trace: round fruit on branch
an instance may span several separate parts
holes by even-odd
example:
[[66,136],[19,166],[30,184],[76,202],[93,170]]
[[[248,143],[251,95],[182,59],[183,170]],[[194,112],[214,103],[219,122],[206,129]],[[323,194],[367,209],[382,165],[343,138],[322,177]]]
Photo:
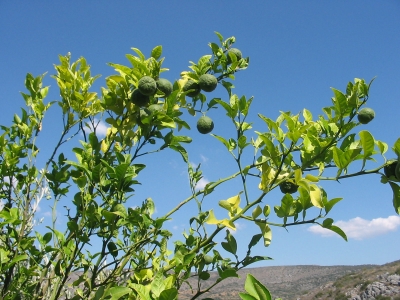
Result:
[[148,96],[152,96],[156,93],[157,89],[157,84],[155,80],[151,77],[149,76],[145,76],[141,78],[138,83],[138,88],[142,94]]
[[172,93],[173,89],[173,87],[172,83],[168,80],[163,78],[159,78],[156,82],[157,88],[167,97]]
[[217,78],[214,75],[210,74],[204,74],[200,76],[199,81],[199,85],[202,90],[206,92],[210,92],[214,91],[218,84]]
[[182,91],[183,90],[185,92],[192,90],[194,90],[188,93],[187,92],[187,96],[192,97],[192,98],[198,96],[200,93],[201,89],[198,83],[190,79],[189,79],[183,87]]
[[362,124],[367,124],[374,119],[375,115],[375,113],[373,109],[369,108],[362,108],[358,113],[357,117],[359,122]]
[[392,176],[396,177],[398,179],[396,176],[396,168],[398,164],[398,161],[394,159],[393,160],[389,160],[385,166],[384,167],[384,173],[387,178],[390,178]]
[[211,118],[207,116],[203,116],[201,117],[200,117],[197,123],[197,128],[200,133],[205,134],[211,133],[214,127],[214,124]]
[[236,48],[232,48],[228,50],[227,55],[227,63],[230,64],[232,63],[232,58],[231,60],[230,53],[231,53],[235,55],[237,60],[240,60],[242,58],[242,54],[240,50]]
[[286,194],[287,193],[292,194],[296,192],[297,192],[298,188],[298,184],[297,186],[294,182],[287,180],[289,181],[282,182],[284,183],[279,184],[279,187],[282,193]]
[[147,106],[150,102],[150,97],[141,93],[139,89],[135,89],[132,93],[131,98],[132,103],[133,103],[138,106],[141,107]]

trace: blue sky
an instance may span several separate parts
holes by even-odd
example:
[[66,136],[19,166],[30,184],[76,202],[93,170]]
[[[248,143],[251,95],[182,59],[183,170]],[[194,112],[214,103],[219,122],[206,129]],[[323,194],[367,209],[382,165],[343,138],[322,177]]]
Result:
[[[400,2],[396,1],[235,1],[134,1],[100,2],[88,1],[40,2],[0,1],[0,82],[1,124],[10,124],[12,117],[24,103],[18,91],[24,91],[24,79],[27,71],[36,76],[48,72],[44,83],[51,86],[48,101],[58,99],[57,87],[49,75],[54,74],[53,64],[58,63],[58,55],[71,52],[73,61],[83,55],[92,67],[92,74],[103,74],[93,89],[99,92],[105,78],[114,72],[106,63],[111,62],[129,65],[125,57],[132,47],[140,48],[147,56],[156,45],[163,45],[164,66],[171,69],[165,76],[172,81],[178,79],[181,71],[188,70],[189,61],[209,53],[208,42],[219,42],[213,31],[219,31],[224,37],[235,36],[237,41],[235,47],[240,48],[244,56],[250,56],[250,67],[236,75],[235,94],[255,97],[250,118],[256,130],[263,131],[264,125],[257,117],[258,112],[274,119],[283,111],[299,112],[305,107],[315,115],[321,114],[321,108],[330,105],[331,86],[344,91],[347,83],[357,77],[368,81],[377,76],[371,90],[369,104],[377,113],[374,121],[360,129],[369,130],[375,138],[387,142],[390,148],[399,136],[397,126],[400,89]],[[329,182],[323,185],[330,197],[345,197],[329,215],[348,233],[349,241],[345,242],[337,236],[330,236],[307,225],[288,229],[273,228],[273,241],[269,248],[257,247],[255,253],[271,257],[275,259],[258,265],[284,265],[307,264],[332,265],[381,264],[398,259],[400,218],[396,216],[391,203],[392,195],[389,186],[381,184],[379,175],[344,180],[340,183]],[[137,188],[135,199],[138,203],[147,197],[152,197],[157,204],[157,214],[161,215],[190,195],[185,165],[178,153],[165,152],[143,161],[148,167],[139,179],[144,184]],[[201,163],[206,183],[229,175],[236,170],[234,162],[218,141],[209,135],[201,136],[193,131],[193,142],[188,148],[191,161],[195,164]],[[60,111],[54,107],[43,126],[40,144],[42,153],[37,163],[43,163],[55,142],[52,138],[61,132]],[[189,206],[180,210],[168,226],[178,237],[188,226],[188,215],[193,213],[195,206]],[[217,207],[218,201],[235,195],[241,190],[233,181],[210,196],[207,203],[210,208]],[[232,136],[235,129],[223,119],[223,113],[220,108],[209,113],[215,123],[215,135]],[[235,236],[245,253],[248,238],[258,232],[255,226],[241,222]],[[48,218],[50,202],[42,200],[38,216]],[[264,201],[272,206],[280,202],[280,193],[271,193]],[[257,181],[249,183],[250,196],[255,197],[259,194]],[[59,224],[66,221],[62,208],[59,204]],[[220,86],[214,95],[227,98]],[[392,158],[395,154],[388,152],[387,157]],[[188,121],[195,125],[194,117]]]

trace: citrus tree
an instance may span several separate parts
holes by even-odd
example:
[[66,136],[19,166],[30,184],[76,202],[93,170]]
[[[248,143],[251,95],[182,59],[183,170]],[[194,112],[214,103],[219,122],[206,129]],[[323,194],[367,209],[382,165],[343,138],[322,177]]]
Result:
[[[261,242],[267,247],[272,241],[273,226],[285,227],[303,224],[317,224],[346,238],[345,234],[327,215],[342,198],[329,198],[323,187],[323,182],[370,174],[380,174],[382,183],[389,183],[394,192],[393,203],[396,213],[400,211],[400,164],[384,157],[389,147],[386,143],[374,139],[370,132],[358,128],[374,119],[374,110],[366,107],[371,83],[358,78],[348,83],[344,92],[334,89],[331,103],[316,118],[306,108],[299,115],[283,111],[275,121],[259,113],[264,126],[255,131],[248,116],[253,99],[234,94],[233,87],[236,72],[247,69],[249,61],[234,45],[235,37],[225,39],[217,32],[219,43],[210,43],[210,53],[201,57],[180,74],[180,79],[172,83],[163,76],[162,46],[155,47],[147,58],[138,48],[132,48],[134,54],[127,54],[128,65],[109,63],[116,73],[106,78],[100,94],[90,89],[99,75],[93,76],[84,57],[72,62],[71,55],[60,56],[53,77],[59,87],[60,99],[53,102],[44,101],[50,88],[42,84],[44,76],[27,75],[25,81],[27,92],[21,94],[27,106],[14,116],[10,126],[1,125],[0,146],[0,179],[2,206],[0,213],[0,299],[177,299],[180,288],[188,283],[188,278],[196,278],[198,284],[190,285],[193,299],[205,296],[210,289],[226,278],[238,276],[237,271],[256,262],[269,259],[254,252],[253,247]],[[132,208],[126,205],[140,179],[148,155],[160,155],[169,150],[177,151],[187,166],[191,193],[162,217],[153,217],[156,203],[149,198]],[[185,144],[193,142],[191,136],[179,135],[182,128],[191,129],[187,121],[194,116],[198,121],[194,130],[220,141],[237,165],[237,172],[198,188],[202,175],[200,168],[192,166]],[[56,145],[42,166],[36,162],[41,153],[37,145],[44,117],[58,105],[61,110],[62,133],[52,141]],[[52,225],[41,231],[36,230],[38,205],[43,197],[50,201],[55,212],[62,203],[69,203],[63,208],[68,220],[64,229],[59,228],[54,216]],[[180,240],[166,229],[166,221],[172,219],[179,209],[189,203],[194,203],[198,210],[187,219],[189,228]],[[238,256],[238,244],[232,232],[240,219],[253,224],[259,231],[245,243],[246,255]],[[228,194],[212,209],[204,209],[204,199],[229,181],[235,179],[242,183],[236,194]],[[225,137],[212,134],[214,122],[206,113],[215,108],[233,124],[236,137]],[[246,281],[246,293],[240,293],[241,299],[270,299],[269,291],[250,275]],[[281,204],[270,208],[268,193],[279,188],[282,194]],[[249,197],[248,178],[259,180],[259,194],[255,197]],[[382,156],[384,164],[366,170],[366,162],[373,160],[375,156]],[[227,90],[224,98],[213,97],[213,91],[219,84]],[[101,121],[109,126],[104,138],[97,133]],[[221,219],[216,217],[215,209],[223,209],[228,217]],[[400,156],[400,139],[392,148],[396,155]],[[217,281],[209,282],[210,274],[214,270],[218,275]],[[272,217],[281,219],[279,223],[270,221]],[[71,150],[64,145],[74,143]],[[91,244],[101,245],[92,249]],[[350,168],[355,163],[358,169]]]

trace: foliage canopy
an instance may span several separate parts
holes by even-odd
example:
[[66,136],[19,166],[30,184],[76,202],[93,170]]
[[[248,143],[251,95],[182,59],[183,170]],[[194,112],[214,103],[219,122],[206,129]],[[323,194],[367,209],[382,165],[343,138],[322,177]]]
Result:
[[[162,46],[155,47],[147,58],[138,48],[132,48],[134,54],[126,54],[129,66],[109,63],[116,73],[106,78],[100,94],[92,91],[91,87],[99,75],[93,76],[84,57],[72,62],[70,54],[60,56],[54,77],[59,89],[60,101],[44,102],[50,88],[41,84],[45,75],[35,77],[28,73],[25,80],[26,93],[22,93],[26,106],[20,114],[15,114],[10,126],[1,125],[0,146],[0,190],[3,206],[0,212],[0,294],[3,299],[131,299],[176,299],[180,288],[192,277],[197,278],[197,286],[191,286],[195,300],[224,279],[237,276],[238,270],[269,257],[253,254],[253,247],[259,243],[270,246],[273,226],[285,227],[303,224],[317,224],[347,239],[345,234],[327,215],[342,198],[329,198],[322,185],[327,180],[335,181],[355,176],[380,174],[382,183],[388,183],[393,191],[393,205],[396,212],[400,213],[400,170],[397,163],[400,152],[400,138],[392,148],[398,159],[387,162],[385,155],[389,148],[385,142],[377,140],[366,130],[355,131],[361,124],[357,120],[358,112],[368,103],[370,84],[358,78],[348,83],[344,92],[334,89],[331,105],[322,109],[323,113],[315,118],[307,108],[298,114],[283,111],[275,121],[259,113],[265,126],[257,131],[247,118],[253,99],[233,94],[234,73],[247,69],[249,62],[237,48],[233,48],[235,37],[225,39],[217,32],[219,43],[210,43],[210,53],[189,64],[189,71],[181,72],[181,78],[172,84],[159,77],[168,69],[163,67]],[[198,114],[205,115],[211,109],[222,110],[236,131],[236,137],[210,136],[221,142],[236,163],[238,171],[198,189],[197,185],[202,177],[201,168],[191,166],[185,144],[193,142],[191,136],[178,135],[182,128],[191,129],[185,119]],[[155,204],[149,197],[136,207],[126,206],[140,180],[140,172],[146,167],[143,158],[169,149],[178,152],[187,166],[191,193],[162,217],[153,217]],[[63,129],[50,156],[42,167],[35,164],[40,151],[37,145],[44,117],[56,103],[61,109]],[[46,232],[35,231],[35,216],[41,198],[51,200],[54,213],[61,201],[71,199],[71,207],[64,208],[68,219],[66,231],[58,230],[55,212],[52,226],[48,226]],[[218,219],[213,209],[203,210],[204,199],[225,183],[238,177],[242,184],[239,191],[218,202],[219,209],[226,210],[227,218]],[[189,227],[181,240],[172,241],[172,235],[164,226],[183,205],[195,202],[199,210],[188,219]],[[245,257],[238,256],[238,243],[232,233],[238,220],[244,220],[258,228],[259,232],[247,241]],[[241,299],[271,299],[268,291],[255,277],[249,276],[245,288],[248,293],[240,293]],[[271,208],[266,197],[276,187],[283,192],[281,203]],[[259,179],[259,195],[253,199],[249,196],[247,182],[250,177]],[[212,97],[212,93],[205,94],[201,91],[212,92],[215,87],[214,77],[227,91],[226,99]],[[72,141],[79,133],[84,136],[71,152],[65,152],[61,146]],[[375,156],[382,156],[385,164],[366,170],[366,161],[373,161]],[[108,125],[107,135],[101,139],[98,134],[99,119]],[[204,286],[212,271],[218,272],[218,280]],[[212,87],[203,88],[204,78],[212,79]],[[221,234],[225,236],[220,249],[215,237]],[[87,250],[94,241],[101,244],[100,249]],[[254,149],[251,158],[242,154],[248,148]],[[271,222],[270,215],[278,216],[280,223]],[[361,167],[353,173],[350,167],[357,163]],[[327,176],[327,169],[336,171],[334,176]],[[68,278],[74,272],[79,275],[72,281]]]

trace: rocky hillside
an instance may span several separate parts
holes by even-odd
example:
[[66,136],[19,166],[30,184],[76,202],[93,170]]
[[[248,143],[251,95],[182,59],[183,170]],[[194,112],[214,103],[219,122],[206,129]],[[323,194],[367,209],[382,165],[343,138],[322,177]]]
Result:
[[[299,266],[265,267],[244,269],[239,272],[240,278],[229,278],[223,281],[213,288],[210,293],[203,295],[197,299],[213,298],[214,300],[225,299],[233,300],[240,299],[238,293],[244,291],[244,282],[248,273],[252,274],[261,282],[267,286],[275,298],[280,296],[283,300],[302,299],[314,299],[314,295],[320,292],[319,288],[327,285],[346,275],[354,274],[360,271],[364,271],[374,267],[373,265],[351,266],[326,266],[303,265]],[[193,296],[189,286],[185,286],[180,292],[179,298],[184,300],[189,299]],[[206,287],[208,282],[214,282],[216,278],[214,273],[207,282],[202,282]],[[197,287],[197,282],[194,278],[190,283],[192,287]],[[333,298],[320,298],[323,299],[335,299]],[[310,294],[309,291],[316,291]]]
[[356,300],[400,300],[400,260],[380,266],[375,266],[347,274],[334,281],[328,283],[310,291],[298,298],[302,300],[328,299],[343,300],[347,299]]

